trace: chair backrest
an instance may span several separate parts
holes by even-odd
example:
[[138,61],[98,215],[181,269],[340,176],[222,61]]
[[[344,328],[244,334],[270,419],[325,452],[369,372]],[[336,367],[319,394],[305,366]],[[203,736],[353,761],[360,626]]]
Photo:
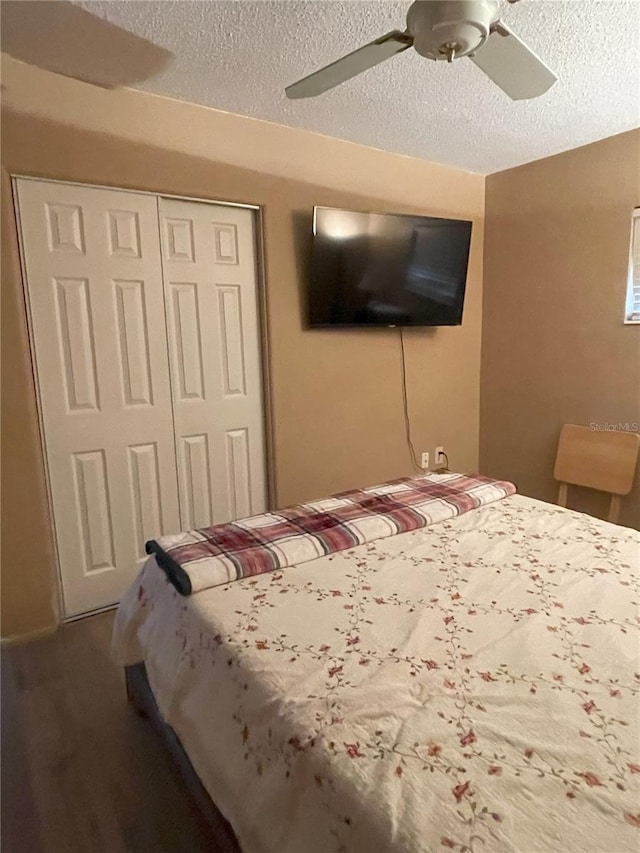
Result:
[[637,433],[618,431],[595,431],[588,427],[570,424],[564,424],[560,436],[554,470],[554,477],[558,482],[587,487],[617,495],[627,495],[632,488],[640,444],[640,437]]

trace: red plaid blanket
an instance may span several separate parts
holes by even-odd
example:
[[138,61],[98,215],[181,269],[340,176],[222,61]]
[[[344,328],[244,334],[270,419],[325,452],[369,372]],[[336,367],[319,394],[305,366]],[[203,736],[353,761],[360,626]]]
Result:
[[237,579],[291,566],[388,536],[417,529],[432,523],[450,518],[515,493],[515,487],[510,483],[483,477],[452,474],[407,477],[367,489],[344,492],[327,499],[237,521],[164,537],[147,543],[147,553],[152,553],[178,590],[185,595]]

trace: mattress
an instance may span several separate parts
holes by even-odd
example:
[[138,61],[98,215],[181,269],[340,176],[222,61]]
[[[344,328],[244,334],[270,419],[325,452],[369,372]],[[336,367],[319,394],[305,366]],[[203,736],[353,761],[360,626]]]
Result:
[[451,850],[532,853],[536,851],[637,851],[640,840],[639,661],[640,533],[516,495],[451,519],[277,571],[211,588],[183,599],[151,558],[121,603],[115,624],[114,653],[123,666],[143,661],[161,714],[176,732],[212,799],[230,822],[245,853],[353,853]]

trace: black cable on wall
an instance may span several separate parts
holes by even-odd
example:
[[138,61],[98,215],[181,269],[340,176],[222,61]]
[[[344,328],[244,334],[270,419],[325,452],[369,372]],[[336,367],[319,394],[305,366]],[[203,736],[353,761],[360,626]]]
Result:
[[425,473],[419,464],[416,452],[411,437],[411,428],[408,403],[406,372],[406,360],[404,344],[403,328],[399,327],[401,355],[402,387],[403,410],[404,414],[406,440],[409,451],[412,464],[417,473]]

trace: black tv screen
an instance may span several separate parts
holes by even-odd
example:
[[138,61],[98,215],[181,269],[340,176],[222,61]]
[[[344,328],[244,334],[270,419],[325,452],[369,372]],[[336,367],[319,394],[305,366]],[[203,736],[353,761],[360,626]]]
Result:
[[366,213],[322,207],[314,207],[312,273],[309,305],[311,327],[351,326],[436,326],[461,324],[472,226],[469,221],[407,215]]

